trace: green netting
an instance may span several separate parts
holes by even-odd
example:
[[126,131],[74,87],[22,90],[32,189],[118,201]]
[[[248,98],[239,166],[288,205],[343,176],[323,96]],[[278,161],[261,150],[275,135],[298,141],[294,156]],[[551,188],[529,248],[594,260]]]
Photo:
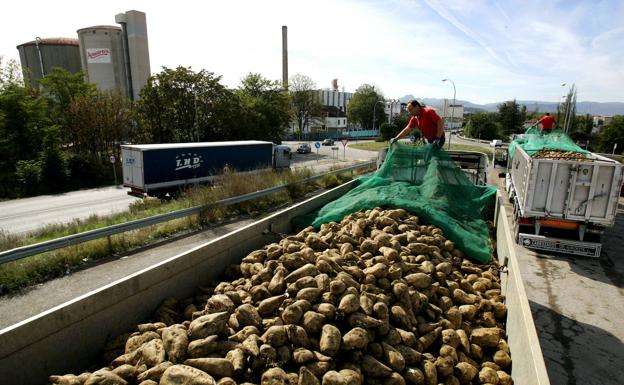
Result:
[[358,179],[359,184],[345,195],[323,207],[312,221],[307,222],[318,228],[321,224],[333,221],[339,222],[346,216],[354,212],[380,207],[403,208],[420,217],[424,222],[432,224],[442,229],[446,237],[451,240],[468,256],[482,263],[488,263],[492,255],[492,247],[487,224],[484,219],[485,211],[493,207],[496,188],[492,186],[475,186],[444,150],[435,148],[430,145],[418,147],[406,144],[399,144],[390,150],[382,167],[375,173]]
[[548,149],[585,153],[589,152],[577,146],[570,137],[561,130],[554,130],[548,133],[544,133],[536,128],[529,128],[524,135],[517,138],[510,144],[508,151],[510,159],[514,157],[516,146],[519,146],[530,156],[541,150]]

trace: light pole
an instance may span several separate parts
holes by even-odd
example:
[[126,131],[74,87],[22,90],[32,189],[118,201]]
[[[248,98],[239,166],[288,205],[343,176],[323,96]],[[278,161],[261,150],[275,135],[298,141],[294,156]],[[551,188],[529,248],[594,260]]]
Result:
[[375,116],[376,105],[379,103],[385,103],[385,101],[383,100],[379,100],[375,102],[373,112],[373,130],[375,130],[375,126],[376,114]]
[[449,135],[449,143],[448,148],[450,151],[451,146],[451,142],[453,126],[454,122],[453,121],[454,115],[454,111],[456,99],[456,87],[454,83],[451,79],[446,78],[441,80],[444,82],[449,81],[450,81],[453,86],[454,91],[453,104],[451,111],[451,132]]

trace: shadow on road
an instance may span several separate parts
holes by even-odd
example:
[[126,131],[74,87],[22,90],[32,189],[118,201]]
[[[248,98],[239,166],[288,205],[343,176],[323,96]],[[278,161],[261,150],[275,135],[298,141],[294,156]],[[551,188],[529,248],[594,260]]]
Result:
[[551,385],[620,385],[624,376],[624,345],[620,339],[612,334],[600,328],[571,319],[533,301],[529,301],[550,381]]

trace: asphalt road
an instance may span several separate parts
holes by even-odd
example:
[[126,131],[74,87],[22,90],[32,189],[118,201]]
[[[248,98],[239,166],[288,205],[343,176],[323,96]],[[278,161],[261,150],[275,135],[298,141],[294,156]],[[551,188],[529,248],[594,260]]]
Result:
[[[131,203],[139,199],[126,194],[128,189],[121,186],[76,191],[53,195],[46,195],[28,198],[0,202],[0,230],[10,234],[19,235],[31,232],[46,225],[68,223],[76,219],[85,219],[93,215],[105,216],[120,212],[126,211]],[[314,142],[309,142],[314,150],[311,154],[293,154],[291,168],[310,168],[317,172],[324,172],[335,166],[342,166],[346,167],[357,161],[367,160],[376,157],[373,153],[347,147],[345,152],[341,143],[336,142],[337,152],[328,146],[322,146],[317,154],[314,148]],[[286,142],[294,151],[300,142]]]
[[102,188],[83,190],[53,195],[45,195],[34,197],[0,202],[0,230],[13,234],[23,234],[46,225],[71,222],[75,218],[84,219],[92,215],[108,215],[127,210],[128,206],[138,198],[128,196],[126,188],[112,186]]

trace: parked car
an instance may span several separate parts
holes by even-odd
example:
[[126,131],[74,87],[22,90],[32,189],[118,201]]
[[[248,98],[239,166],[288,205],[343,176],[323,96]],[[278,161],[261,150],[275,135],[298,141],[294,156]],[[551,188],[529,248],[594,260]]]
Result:
[[491,148],[492,147],[498,147],[503,145],[503,144],[502,140],[496,139],[492,140],[490,143]]
[[299,145],[297,149],[297,153],[303,154],[312,152],[311,147],[310,145],[306,143],[303,143]]
[[324,139],[322,143],[323,146],[333,146],[334,144],[334,140],[330,138],[326,138],[328,139]]

